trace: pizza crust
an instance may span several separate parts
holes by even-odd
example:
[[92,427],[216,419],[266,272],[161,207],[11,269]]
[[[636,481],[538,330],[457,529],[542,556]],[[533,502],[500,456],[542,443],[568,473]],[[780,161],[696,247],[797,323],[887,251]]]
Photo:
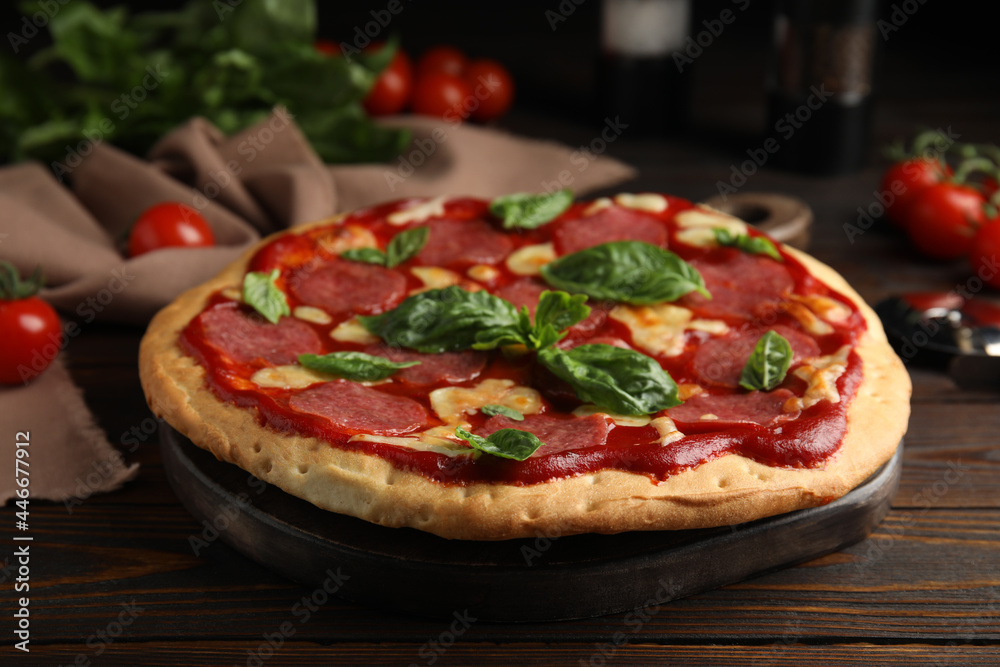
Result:
[[[280,233],[262,241],[212,280],[183,294],[153,319],[140,347],[140,378],[151,410],[201,448],[318,507],[391,527],[412,527],[450,539],[497,540],[525,537],[652,530],[689,529],[731,525],[826,503],[849,492],[891,458],[905,432],[909,416],[910,378],[887,341],[877,316],[837,272],[800,251],[783,246],[816,277],[857,305],[869,326],[856,349],[863,362],[863,380],[848,410],[848,429],[841,449],[823,467],[806,469],[774,468],[732,453],[654,484],[648,476],[611,469],[529,486],[476,483],[466,486],[438,484],[417,473],[401,470],[376,455],[336,448],[316,438],[281,434],[258,424],[255,412],[218,400],[205,381],[205,370],[178,346],[179,332],[205,308],[209,296],[217,290],[240,285],[251,256]],[[296,228],[294,232],[339,221],[335,218]]]

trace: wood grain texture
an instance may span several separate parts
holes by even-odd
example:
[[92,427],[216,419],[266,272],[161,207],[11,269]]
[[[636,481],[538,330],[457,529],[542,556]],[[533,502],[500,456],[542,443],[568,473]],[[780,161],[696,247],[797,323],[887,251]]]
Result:
[[[388,611],[432,619],[450,618],[454,609],[464,609],[481,620],[504,622],[533,622],[584,618],[628,611],[655,600],[658,604],[744,579],[766,571],[815,558],[861,540],[885,517],[898,483],[901,457],[898,453],[871,478],[845,496],[826,505],[729,527],[682,531],[628,532],[616,535],[567,535],[539,533],[538,537],[497,542],[449,541],[411,529],[389,529],[345,516],[330,514],[253,478],[235,466],[219,461],[167,426],[162,451],[167,477],[187,508],[203,523],[227,524],[219,538],[254,561],[307,586],[326,586],[333,565],[347,576],[337,582],[338,597]],[[537,599],[525,610],[523,594],[528,589]]]
[[[871,538],[822,559],[641,612],[566,623],[500,624],[474,623],[461,641],[603,642],[620,630],[649,642],[752,641],[793,632],[804,642],[844,639],[889,641],[952,640],[1000,641],[1000,576],[995,555],[1000,551],[1000,517],[988,510],[893,511]],[[212,537],[179,506],[145,507],[141,513],[125,506],[87,504],[68,516],[62,507],[37,507],[34,520],[42,534],[33,545],[32,609],[41,619],[33,636],[45,643],[70,643],[95,632],[113,621],[124,603],[134,602],[145,609],[130,629],[134,637],[173,637],[184,640],[260,637],[288,621],[295,623],[297,638],[326,643],[349,641],[425,641],[447,629],[447,623],[407,618],[360,607],[331,598],[306,615],[304,602],[314,591],[293,584],[246,559],[218,540],[211,540],[194,555],[189,539]],[[0,539],[9,545],[9,532]]]
[[[257,656],[270,667],[307,665],[392,667],[435,664],[444,667],[510,667],[514,655],[519,665],[613,665],[621,667],[663,667],[667,665],[698,667],[799,667],[804,664],[820,664],[831,667],[865,664],[881,667],[995,666],[1000,658],[1000,648],[975,645],[939,645],[918,643],[898,645],[848,644],[809,645],[799,643],[793,636],[786,636],[773,642],[754,645],[709,646],[699,645],[661,645],[632,642],[592,644],[569,643],[554,645],[535,643],[515,643],[499,646],[492,643],[455,644],[447,648],[414,643],[344,643],[324,646],[290,639],[275,649],[263,641],[120,643],[109,645],[100,660],[102,664],[141,664],[147,667],[173,667],[182,661],[186,665],[254,664],[251,656]],[[69,645],[51,645],[38,648],[33,655],[68,664],[84,649],[84,656],[93,655],[84,647]],[[15,651],[0,648],[0,658],[18,659]]]

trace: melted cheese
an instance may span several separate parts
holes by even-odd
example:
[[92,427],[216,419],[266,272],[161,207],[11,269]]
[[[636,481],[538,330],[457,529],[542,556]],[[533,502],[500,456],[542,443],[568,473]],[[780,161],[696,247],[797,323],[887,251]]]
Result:
[[667,210],[668,206],[668,202],[666,198],[661,195],[652,193],[638,194],[621,193],[614,197],[615,203],[622,207],[654,213],[660,213]]
[[235,287],[227,287],[221,291],[222,296],[226,298],[237,302],[242,301],[242,293],[240,289]]
[[441,217],[445,215],[444,205],[446,201],[445,197],[441,196],[433,199],[418,202],[407,208],[395,212],[387,216],[387,220],[390,224],[400,226],[408,224],[412,222],[422,222],[432,217]]
[[666,416],[653,419],[650,423],[657,431],[660,437],[659,444],[664,445],[674,442],[683,438],[684,434],[679,431],[671,418]]
[[794,412],[805,409],[823,400],[827,400],[833,403],[839,403],[840,397],[836,383],[846,369],[850,346],[844,345],[835,354],[807,359],[804,364],[793,371],[794,375],[807,382],[807,388],[802,398],[794,397],[787,400],[782,407],[787,412]]
[[[412,436],[388,436],[365,434],[358,434],[351,437],[348,442],[370,442],[386,444],[422,451],[430,451],[443,454],[452,457],[475,454],[474,450],[461,442],[453,434],[454,429],[447,430],[443,427],[436,427]],[[443,428],[452,434],[452,438],[442,437],[441,432]]]
[[611,199],[606,197],[602,197],[594,201],[582,211],[582,216],[590,216],[600,211],[610,207],[613,203]]
[[354,317],[338,324],[330,333],[331,338],[339,342],[355,343],[362,345],[370,345],[378,342],[379,338],[374,335],[367,330],[356,317]]
[[299,306],[294,309],[293,314],[296,318],[306,321],[322,325],[328,324],[333,321],[329,314],[319,308],[308,306]]
[[444,422],[453,423],[459,421],[467,414],[473,414],[483,406],[489,404],[502,405],[516,410],[524,414],[537,414],[542,406],[540,393],[531,388],[517,385],[510,379],[487,379],[472,387],[447,387],[436,389],[429,394],[432,409]]
[[709,247],[717,245],[714,229],[719,228],[725,229],[735,236],[747,234],[748,229],[746,223],[739,219],[706,206],[698,205],[697,207],[677,214],[674,219],[680,229],[677,233],[677,239],[689,245],[700,247]]
[[650,417],[641,415],[635,416],[610,413],[594,405],[585,404],[578,407],[571,413],[578,417],[587,417],[596,414],[604,415],[609,418],[618,426],[639,427],[646,426],[651,422]]
[[781,303],[780,308],[788,313],[798,321],[807,332],[816,335],[825,335],[833,332],[834,330],[830,324],[822,320],[811,310],[808,307],[797,301],[787,301]]
[[685,344],[685,330],[694,329],[722,335],[728,330],[728,326],[720,320],[692,320],[692,313],[689,309],[669,304],[657,304],[652,306],[637,306],[619,305],[610,311],[610,317],[624,324],[629,328],[634,343],[645,350],[665,356],[677,356],[683,352]]
[[252,382],[261,387],[287,389],[299,389],[323,382],[329,382],[335,378],[331,375],[312,370],[298,365],[285,365],[273,367],[263,368],[255,372],[251,378]]
[[333,228],[330,232],[317,239],[318,245],[330,254],[338,255],[349,249],[367,247],[377,247],[377,241],[374,235],[369,229],[356,225],[349,224],[342,227]]
[[690,398],[699,394],[703,393],[704,389],[699,385],[691,383],[678,384],[678,397],[681,401],[685,401]]
[[486,283],[490,283],[495,280],[500,276],[500,271],[496,267],[488,265],[478,264],[468,269],[467,273],[468,277],[474,280]]
[[514,251],[506,258],[506,265],[510,271],[520,276],[534,276],[540,273],[541,267],[555,260],[556,256],[552,242],[525,246]]
[[820,295],[803,295],[791,294],[791,298],[803,304],[819,317],[828,322],[837,323],[843,323],[851,316],[851,310],[844,304],[831,298]]
[[425,266],[421,267],[414,267],[410,269],[415,276],[422,281],[424,285],[424,289],[414,291],[423,291],[429,289],[442,289],[453,285],[457,285],[462,282],[462,277],[458,274],[452,271],[440,267]]

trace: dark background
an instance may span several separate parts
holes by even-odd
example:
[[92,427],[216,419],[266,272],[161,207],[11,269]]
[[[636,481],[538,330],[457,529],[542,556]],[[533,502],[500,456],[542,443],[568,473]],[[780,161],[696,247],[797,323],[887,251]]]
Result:
[[[403,47],[414,57],[433,44],[448,43],[465,50],[471,57],[498,58],[513,72],[518,89],[515,114],[505,124],[516,126],[519,112],[593,122],[597,62],[599,54],[600,0],[526,0],[486,3],[457,0],[401,1],[404,8],[384,31],[401,37]],[[995,47],[1000,3],[932,0],[882,0],[878,15],[888,20],[894,6],[917,8],[899,30],[880,42],[876,74],[876,98],[934,98],[947,105],[988,104],[983,110],[993,118],[1000,118],[1000,84]],[[748,136],[762,131],[766,120],[765,79],[771,56],[771,31],[774,1],[752,0],[748,9],[737,17],[684,75],[690,79],[692,128],[687,136],[715,140],[727,137],[744,146]],[[340,41],[353,41],[355,28],[373,20],[370,12],[384,10],[388,0],[372,2],[318,2],[319,37]],[[693,0],[693,35],[703,29],[702,20],[717,18],[725,7],[735,8],[731,0]],[[177,8],[184,2],[165,0],[121,2],[99,0],[97,6],[130,5],[135,11]],[[3,34],[19,28],[21,18],[17,3],[4,3],[0,16]],[[935,119],[902,117],[899,135],[910,133],[920,124],[931,124]],[[559,11],[559,7],[573,7],[573,12],[553,30],[545,11]],[[25,56],[46,42],[41,34],[20,54]]]

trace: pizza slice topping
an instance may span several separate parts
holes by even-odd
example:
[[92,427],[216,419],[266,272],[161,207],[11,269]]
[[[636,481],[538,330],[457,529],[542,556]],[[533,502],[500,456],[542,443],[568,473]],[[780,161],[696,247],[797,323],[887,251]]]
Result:
[[411,200],[359,211],[336,223],[280,236],[258,252],[248,267],[267,303],[283,298],[287,308],[269,311],[272,324],[250,307],[271,308],[230,289],[219,291],[182,334],[183,347],[204,366],[208,383],[221,398],[258,411],[260,421],[278,430],[321,438],[336,447],[357,448],[449,485],[491,480],[524,485],[601,469],[629,470],[659,479],[732,451],[772,465],[819,465],[837,449],[846,429],[846,410],[861,376],[860,361],[851,349],[865,325],[855,307],[814,278],[790,255],[734,218],[672,197],[644,194],[570,205],[558,194],[486,202],[470,199]]

